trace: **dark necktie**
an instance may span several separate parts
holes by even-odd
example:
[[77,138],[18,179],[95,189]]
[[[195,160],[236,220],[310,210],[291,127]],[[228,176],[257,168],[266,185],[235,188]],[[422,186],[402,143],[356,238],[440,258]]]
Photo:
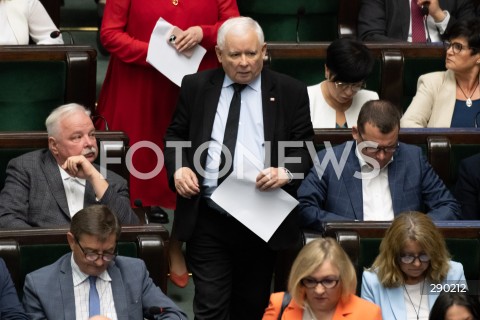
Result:
[[425,27],[423,17],[421,10],[421,9],[417,4],[417,0],[411,0],[411,12],[412,34],[412,42],[419,42],[424,43],[426,42]]
[[[241,98],[241,91],[248,85],[244,84],[233,83],[232,86],[234,89],[234,93],[230,104],[229,111],[224,134],[223,144],[230,152],[232,161],[232,165],[229,169],[227,173],[218,179],[218,185],[220,185],[226,177],[230,174],[233,169],[233,162],[235,150],[237,140],[239,121],[240,116]],[[222,170],[225,165],[225,156],[223,152],[221,154],[221,161],[220,165],[219,170]]]
[[96,281],[97,277],[93,276],[89,276],[90,287],[89,296],[89,317],[91,317],[96,315],[100,315],[100,305],[99,296],[96,287]]

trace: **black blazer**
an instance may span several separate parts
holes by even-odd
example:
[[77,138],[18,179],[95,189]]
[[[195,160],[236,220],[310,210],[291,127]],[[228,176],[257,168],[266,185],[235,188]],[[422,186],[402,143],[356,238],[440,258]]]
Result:
[[[175,165],[175,148],[166,146],[165,151],[165,160],[170,186],[175,191],[173,178],[174,172],[180,167],[189,167],[195,172],[201,185],[203,180],[202,175],[195,169],[193,157],[195,152],[201,144],[210,141],[216,111],[225,75],[223,69],[216,69],[185,76],[182,82],[180,95],[176,110],[165,137],[166,144],[176,141],[191,141],[191,147],[182,149],[182,157],[180,166]],[[314,134],[310,117],[308,94],[305,85],[299,81],[285,75],[264,69],[261,74],[262,78],[262,93],[264,132],[265,141],[270,141],[272,146],[270,151],[271,161],[271,166],[278,167],[278,141],[312,141]],[[185,241],[189,239],[195,227],[198,214],[199,202],[201,195],[188,199],[178,196],[175,214],[175,223],[178,239]],[[270,246],[275,249],[288,247],[298,239],[299,233],[296,209],[285,220],[269,241]],[[287,157],[299,157],[301,161],[297,163],[288,163],[284,165],[293,173],[301,173],[306,174],[311,166],[311,159],[304,143],[303,147],[289,148],[286,152]],[[296,192],[301,180],[296,180],[283,188],[296,198]],[[200,164],[205,167],[207,151],[200,156]]]
[[[387,42],[390,41],[407,41],[410,21],[410,8],[409,4],[410,0],[361,0],[361,4],[358,17],[358,36],[360,40],[367,41]],[[456,19],[466,19],[474,17],[474,9],[472,0],[439,0],[440,7],[450,13],[449,27],[454,23]]]

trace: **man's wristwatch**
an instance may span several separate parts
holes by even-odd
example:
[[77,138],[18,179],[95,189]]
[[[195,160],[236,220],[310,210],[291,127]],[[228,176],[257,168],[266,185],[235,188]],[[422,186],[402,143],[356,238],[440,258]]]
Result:
[[293,175],[287,168],[283,167],[284,170],[287,175],[289,180],[288,183],[291,183],[293,180]]

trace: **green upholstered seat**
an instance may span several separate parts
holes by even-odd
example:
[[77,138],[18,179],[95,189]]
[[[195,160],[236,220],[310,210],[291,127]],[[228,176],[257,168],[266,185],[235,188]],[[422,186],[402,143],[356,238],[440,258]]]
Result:
[[338,37],[337,21],[338,7],[338,2],[329,0],[303,0],[289,1],[282,0],[278,1],[272,0],[242,0],[238,2],[240,14],[244,16],[249,16],[256,20],[261,26],[264,32],[266,41],[296,41],[297,19],[299,16],[299,10],[305,12],[300,16],[299,33],[300,41],[331,41]]
[[0,131],[43,130],[45,130],[45,120],[52,109],[64,103],[65,95],[66,71],[66,64],[62,61],[35,61],[23,62],[11,61],[9,62],[0,62],[0,86],[3,90],[0,90]]

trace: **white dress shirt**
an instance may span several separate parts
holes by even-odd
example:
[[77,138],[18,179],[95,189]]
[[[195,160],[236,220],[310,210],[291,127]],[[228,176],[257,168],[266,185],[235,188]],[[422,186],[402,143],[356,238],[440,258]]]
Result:
[[72,177],[63,169],[59,166],[60,171],[63,183],[69,209],[70,217],[72,217],[79,211],[84,208],[84,200],[86,180],[78,178]]
[[[89,275],[83,273],[75,262],[72,255],[71,262],[73,283],[75,298],[75,311],[77,320],[87,320],[89,317],[89,296],[90,284],[88,279]],[[107,271],[105,271],[96,278],[96,286],[100,301],[100,311],[101,315],[105,316],[112,320],[116,320],[117,318],[111,285],[112,280]]]

